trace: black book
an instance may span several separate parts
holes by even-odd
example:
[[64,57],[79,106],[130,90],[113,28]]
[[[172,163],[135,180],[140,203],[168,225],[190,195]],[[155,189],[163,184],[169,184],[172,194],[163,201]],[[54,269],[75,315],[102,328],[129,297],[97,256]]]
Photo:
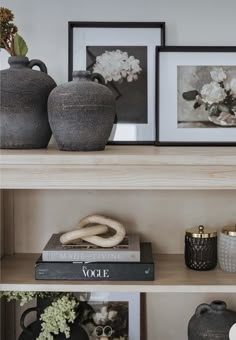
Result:
[[67,262],[46,262],[42,261],[42,257],[39,258],[35,265],[35,280],[76,280],[99,281],[154,281],[154,264],[151,243],[140,243],[141,257],[141,262]]

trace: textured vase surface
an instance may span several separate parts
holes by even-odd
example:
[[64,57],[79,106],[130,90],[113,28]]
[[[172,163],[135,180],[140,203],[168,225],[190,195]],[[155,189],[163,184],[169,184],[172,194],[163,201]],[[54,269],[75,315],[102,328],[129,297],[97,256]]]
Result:
[[218,256],[219,264],[222,270],[228,272],[236,273],[236,237],[234,236],[227,235],[221,232],[220,235],[218,243]]
[[217,237],[209,238],[196,238],[186,235],[185,238],[185,263],[188,268],[193,270],[204,271],[210,270],[215,268],[217,264]]
[[230,329],[235,322],[236,324],[236,312],[227,309],[225,302],[221,301],[214,301],[210,304],[202,304],[198,306],[195,313],[189,322],[188,329],[188,340],[229,340],[229,333]]
[[103,78],[99,75],[92,75],[87,71],[77,71],[73,73],[73,81],[61,85],[55,88],[50,94],[48,102],[49,121],[55,139],[59,149],[70,151],[93,151],[104,150],[106,144],[109,138],[115,117],[115,100],[111,91],[105,86],[92,80],[99,79],[101,82]]
[[[49,141],[51,136],[51,131],[48,120],[47,107],[47,102],[49,94],[56,84],[52,78],[47,75],[47,69],[44,63],[38,60],[29,61],[28,57],[9,57],[10,68],[1,71],[1,102],[0,125],[0,147],[8,149],[28,149],[43,148],[47,147]],[[31,69],[35,66],[39,66],[40,71]]]

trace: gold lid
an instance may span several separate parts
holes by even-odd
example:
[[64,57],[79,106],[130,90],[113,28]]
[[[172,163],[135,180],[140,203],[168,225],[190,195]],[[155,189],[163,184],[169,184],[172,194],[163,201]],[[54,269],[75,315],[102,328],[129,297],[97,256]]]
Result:
[[236,225],[234,226],[229,226],[225,227],[222,229],[222,233],[226,234],[227,235],[236,237]]
[[200,226],[196,227],[186,230],[186,235],[188,235],[194,238],[212,238],[217,236],[217,231],[212,229],[206,228],[202,225],[198,225]]

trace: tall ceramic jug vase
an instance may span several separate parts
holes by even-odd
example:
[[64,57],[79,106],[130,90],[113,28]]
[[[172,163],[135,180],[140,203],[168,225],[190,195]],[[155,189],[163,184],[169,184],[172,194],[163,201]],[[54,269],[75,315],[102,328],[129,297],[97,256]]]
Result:
[[[47,102],[49,94],[56,84],[52,78],[47,75],[47,69],[44,63],[39,60],[33,60],[29,61],[28,57],[15,56],[9,58],[10,69],[1,70],[1,102],[0,125],[0,148],[5,149],[35,149],[48,147],[47,146],[51,136],[51,131],[48,120],[47,107]],[[40,71],[31,69],[35,66],[39,66]]]

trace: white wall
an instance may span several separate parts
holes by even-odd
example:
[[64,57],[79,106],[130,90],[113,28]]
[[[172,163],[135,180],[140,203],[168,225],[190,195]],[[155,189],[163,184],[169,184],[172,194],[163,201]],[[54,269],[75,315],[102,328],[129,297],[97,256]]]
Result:
[[[67,36],[67,21],[165,21],[167,25],[167,45],[236,45],[236,22],[235,18],[236,6],[236,0],[200,0],[196,1],[190,0],[115,0],[42,0],[38,1],[32,0],[2,0],[0,5],[11,9],[15,15],[15,20],[20,32],[27,42],[29,47],[28,57],[41,59],[47,64],[49,73],[55,80],[58,83],[67,81],[67,51],[68,47]],[[2,69],[7,67],[7,54],[3,51]]]

